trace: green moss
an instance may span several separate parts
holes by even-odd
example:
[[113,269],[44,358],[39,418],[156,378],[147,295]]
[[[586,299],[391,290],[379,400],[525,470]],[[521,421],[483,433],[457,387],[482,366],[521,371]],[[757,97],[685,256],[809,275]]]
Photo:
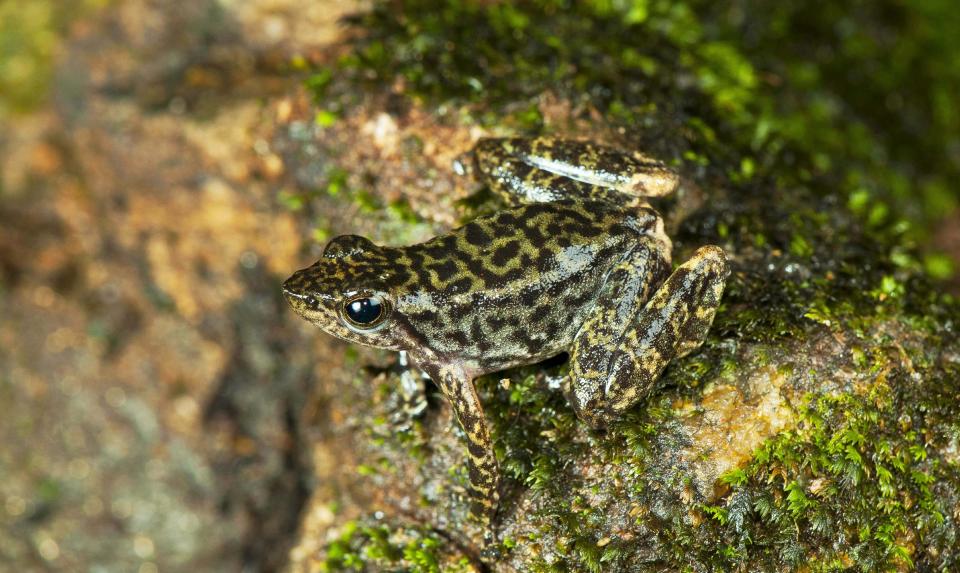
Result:
[[[548,389],[544,376],[559,377],[562,367],[554,367],[545,374],[543,370],[532,368],[521,369],[511,374],[508,389],[496,383],[491,376],[477,380],[479,387],[484,391],[484,403],[490,405],[487,409],[498,459],[503,460],[502,469],[507,478],[537,490],[561,491],[565,486],[564,460],[582,453],[583,446],[572,440],[578,422],[559,391]],[[531,416],[515,416],[518,411],[536,413]]]
[[467,558],[444,554],[441,548],[444,542],[426,529],[406,527],[392,527],[382,524],[350,521],[342,527],[339,537],[326,545],[323,571],[362,571],[383,570],[406,571],[413,573],[463,573],[476,570]]
[[[912,565],[917,543],[938,555],[942,566],[959,559],[952,545],[956,527],[948,516],[957,497],[957,467],[929,458],[931,429],[960,412],[955,400],[932,411],[920,399],[910,407],[906,401],[921,398],[930,389],[879,383],[865,396],[847,394],[810,397],[801,412],[802,424],[765,443],[747,468],[728,475],[726,481],[733,487],[724,507],[706,509],[719,525],[721,534],[758,564],[760,559],[797,564],[808,555],[817,555],[821,565],[848,560],[864,571],[886,570]],[[745,504],[747,517],[734,526],[728,514]],[[954,379],[942,392],[960,391]],[[938,484],[939,491],[935,494],[931,485]],[[730,567],[740,561],[728,560]]]
[[352,210],[363,214],[365,218],[374,223],[371,239],[382,243],[401,244],[420,241],[432,234],[432,227],[418,214],[414,211],[408,201],[402,198],[387,203],[366,187],[370,184],[369,178],[360,173],[353,173],[342,166],[336,150],[326,149],[322,153],[331,155],[318,168],[320,172],[315,177],[315,186],[301,189],[282,189],[276,196],[276,201],[287,210],[301,214],[304,219],[312,223],[311,236],[316,243],[325,243],[338,234],[358,231],[353,229],[335,227],[338,221],[323,214],[333,211]]
[[[909,250],[891,247],[903,240],[904,226],[889,217],[877,180],[893,189],[903,187],[905,177],[885,164],[864,163],[862,157],[882,156],[880,139],[871,139],[857,121],[841,127],[858,132],[856,156],[844,147],[849,140],[833,137],[842,121],[825,102],[818,114],[776,105],[785,94],[758,80],[758,65],[750,60],[750,47],[736,43],[738,27],[697,3],[638,2],[619,4],[542,1],[513,6],[485,3],[419,0],[402,12],[384,3],[354,21],[365,30],[353,54],[341,60],[338,73],[349,83],[391,84],[393,78],[404,78],[407,98],[438,103],[458,103],[476,120],[521,132],[537,132],[542,126],[537,97],[550,91],[601,110],[607,121],[621,127],[627,139],[662,156],[680,158],[687,168],[736,165],[727,172],[729,194],[711,198],[717,222],[708,230],[696,219],[685,225],[676,242],[680,248],[718,241],[738,251],[757,250],[777,271],[742,278],[728,289],[729,331],[749,340],[771,340],[799,332],[795,317],[810,312],[835,319],[857,313],[871,304],[866,294],[896,267],[922,268]],[[311,81],[318,94],[329,101],[333,75],[325,69]],[[833,194],[847,193],[851,216],[835,215]],[[772,184],[789,189],[784,200],[771,204],[765,191]],[[939,277],[946,276],[946,265],[929,265]],[[355,90],[341,88],[334,91],[352,99]],[[715,16],[708,27],[700,18],[705,12]],[[467,217],[484,211],[481,203]],[[805,96],[812,87],[801,81]],[[799,282],[790,273],[808,276]]]

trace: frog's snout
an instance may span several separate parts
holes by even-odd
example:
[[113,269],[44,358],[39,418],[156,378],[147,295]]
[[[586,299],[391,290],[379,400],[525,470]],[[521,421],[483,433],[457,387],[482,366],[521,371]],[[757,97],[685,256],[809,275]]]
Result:
[[299,277],[298,276],[301,271],[298,271],[285,280],[282,286],[282,291],[284,295],[288,300],[298,296],[297,285]]
[[288,303],[294,310],[299,312],[302,308],[307,307],[316,306],[316,301],[309,295],[305,286],[307,282],[305,275],[305,270],[299,270],[287,279],[282,286],[282,290],[284,297]]

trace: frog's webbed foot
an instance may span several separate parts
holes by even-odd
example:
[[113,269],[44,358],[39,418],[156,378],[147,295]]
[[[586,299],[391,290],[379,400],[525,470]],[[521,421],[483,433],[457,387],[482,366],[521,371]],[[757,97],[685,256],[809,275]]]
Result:
[[[579,416],[594,427],[605,427],[609,421],[631,407],[648,394],[663,370],[671,360],[687,354],[702,344],[713,321],[729,271],[725,253],[718,246],[707,246],[698,250],[693,257],[675,270],[652,295],[641,309],[628,316],[629,302],[605,299],[587,320],[574,342],[571,354],[571,368],[567,391],[568,397]],[[649,289],[649,270],[635,265],[648,259],[641,252],[616,269],[608,287],[636,297],[632,300],[646,300],[637,284]]]
[[[614,201],[620,203],[635,198],[661,197],[670,194],[676,189],[679,180],[676,172],[660,162],[638,154],[632,155],[589,142],[540,137],[531,139],[515,138],[489,138],[480,140],[474,150],[475,168],[493,191],[510,202],[543,202],[570,199]],[[466,162],[460,161],[460,172],[468,171]]]

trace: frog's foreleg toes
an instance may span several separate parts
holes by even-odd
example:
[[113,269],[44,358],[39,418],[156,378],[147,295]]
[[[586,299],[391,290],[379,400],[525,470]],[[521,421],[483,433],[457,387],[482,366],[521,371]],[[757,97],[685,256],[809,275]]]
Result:
[[413,419],[422,415],[426,410],[428,405],[426,387],[426,382],[423,372],[413,367],[405,351],[401,351],[395,367],[399,381],[398,395],[399,407],[392,417],[392,421],[409,426]]

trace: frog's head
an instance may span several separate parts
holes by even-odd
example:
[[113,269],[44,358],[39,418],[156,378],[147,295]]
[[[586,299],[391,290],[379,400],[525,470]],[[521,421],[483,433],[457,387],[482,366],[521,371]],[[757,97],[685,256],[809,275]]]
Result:
[[391,262],[388,249],[379,247],[367,239],[354,235],[344,235],[334,239],[327,245],[321,258],[311,266],[296,272],[283,283],[284,297],[295,312],[327,333],[342,339],[375,347],[398,350],[400,342],[397,334],[391,327],[391,317],[395,304],[388,285],[391,273]]

